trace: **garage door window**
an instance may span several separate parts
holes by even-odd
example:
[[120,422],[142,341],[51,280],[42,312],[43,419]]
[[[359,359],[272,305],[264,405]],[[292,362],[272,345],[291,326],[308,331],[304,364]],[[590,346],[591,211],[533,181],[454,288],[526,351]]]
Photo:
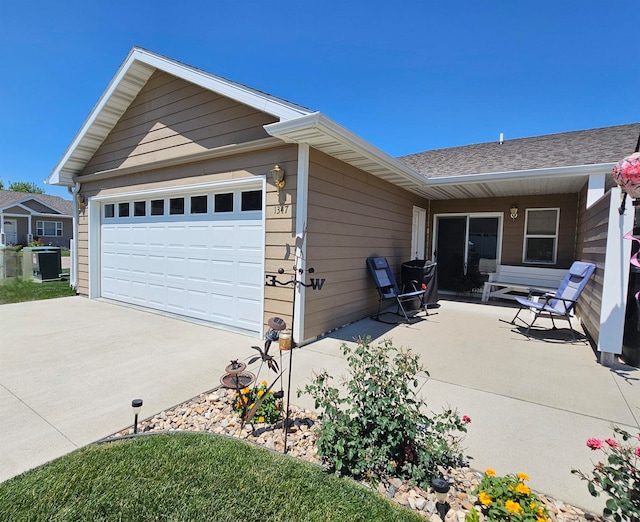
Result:
[[104,207],[104,214],[105,218],[114,218],[115,214],[115,212],[114,208],[115,208],[114,204],[106,204]]
[[146,202],[144,201],[137,201],[135,202],[134,203],[134,216],[142,217],[146,215]]
[[184,198],[171,198],[169,201],[169,211],[170,215],[179,215],[184,214]]
[[164,210],[165,202],[162,198],[158,200],[152,200],[151,203],[151,215],[157,216],[161,216],[164,215]]
[[207,196],[205,195],[203,196],[192,196],[190,201],[191,209],[191,214],[207,214]]
[[124,202],[126,203],[119,203],[118,206],[118,217],[127,217],[130,215],[130,211],[129,206],[130,208],[129,202]]
[[229,212],[233,212],[233,193],[223,193],[221,194],[215,194],[215,200],[214,198],[215,206],[215,213]]
[[262,191],[246,191],[242,192],[242,196],[241,211],[257,211],[262,210]]

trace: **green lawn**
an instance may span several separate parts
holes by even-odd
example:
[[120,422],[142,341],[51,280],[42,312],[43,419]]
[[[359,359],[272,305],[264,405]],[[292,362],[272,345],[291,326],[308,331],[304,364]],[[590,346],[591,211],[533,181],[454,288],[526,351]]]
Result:
[[55,281],[39,283],[25,280],[20,278],[16,278],[0,283],[0,304],[12,303],[62,297],[75,295],[75,291],[70,287],[68,281]]
[[246,522],[259,521],[420,521],[424,518],[351,481],[327,473],[317,466],[280,455],[236,439],[200,434],[184,433],[144,437],[105,444],[89,446],[0,484],[0,520],[23,521],[212,521]]

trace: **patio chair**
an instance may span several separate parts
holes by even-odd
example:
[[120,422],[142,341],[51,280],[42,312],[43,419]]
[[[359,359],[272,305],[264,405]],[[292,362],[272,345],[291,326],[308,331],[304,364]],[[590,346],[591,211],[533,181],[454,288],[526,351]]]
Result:
[[380,321],[380,309],[383,301],[393,300],[397,304],[396,314],[399,315],[401,311],[407,323],[409,323],[409,317],[403,304],[414,300],[418,303],[420,308],[428,315],[427,308],[427,304],[424,299],[425,291],[417,281],[411,281],[412,291],[401,293],[395,279],[394,275],[389,266],[387,259],[382,257],[371,257],[367,259],[367,266],[374,280],[379,296],[378,310],[375,319]]
[[579,297],[595,269],[595,264],[575,261],[572,265],[555,293],[545,293],[536,301],[531,298],[535,291],[527,298],[515,298],[521,306],[511,322],[513,325],[522,310],[531,310],[533,317],[529,324],[523,318],[519,319],[527,325],[525,335],[529,336],[529,331],[539,316],[545,313],[549,314],[554,330],[556,327],[553,316],[564,318],[568,321],[571,332],[572,340],[575,340],[575,333],[571,323],[570,316]]

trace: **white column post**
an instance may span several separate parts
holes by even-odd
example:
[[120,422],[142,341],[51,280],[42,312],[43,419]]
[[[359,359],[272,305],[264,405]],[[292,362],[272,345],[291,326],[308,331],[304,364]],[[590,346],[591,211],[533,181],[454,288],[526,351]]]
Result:
[[28,228],[27,241],[27,245],[28,243],[29,245],[33,238],[32,229],[32,220],[33,216],[32,215],[28,215],[27,219],[28,223]]
[[0,245],[6,245],[5,236],[4,215],[2,211],[0,211]]
[[[296,251],[297,261],[296,266],[304,270],[303,277],[306,275],[306,238],[308,187],[309,163],[309,145],[301,142],[298,146],[297,187],[297,192],[295,204],[296,214]],[[295,292],[297,292],[295,306],[295,322],[293,330],[297,336],[293,339],[295,343],[300,343],[305,339],[304,332],[305,288],[301,285],[296,285]]]
[[624,239],[625,234],[633,229],[634,221],[634,209],[628,200],[625,213],[621,216],[618,211],[620,204],[621,189],[615,186],[610,193],[610,205],[603,278],[602,298],[598,344],[598,350],[601,354],[600,361],[603,366],[611,366],[615,361],[615,355],[622,353],[623,334],[625,319],[626,304],[630,267],[631,241]]

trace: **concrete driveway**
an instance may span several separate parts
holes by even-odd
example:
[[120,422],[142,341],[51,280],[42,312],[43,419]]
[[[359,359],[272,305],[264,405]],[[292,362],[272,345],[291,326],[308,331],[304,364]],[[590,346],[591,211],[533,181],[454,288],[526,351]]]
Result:
[[[359,336],[391,337],[396,345],[414,349],[431,375],[420,379],[421,391],[433,411],[448,405],[473,418],[465,442],[472,467],[481,470],[491,467],[501,474],[523,471],[531,476],[530,487],[587,509],[599,511],[606,500],[590,498],[585,484],[569,473],[572,467],[590,471],[593,455],[584,444],[588,437],[608,438],[613,423],[636,431],[640,425],[640,370],[629,367],[606,368],[597,364],[595,354],[586,343],[564,344],[525,339],[516,329],[498,319],[511,319],[514,312],[511,308],[443,300],[437,314],[412,325],[389,326],[366,319],[339,330],[325,338],[294,351],[292,395],[323,367],[337,377],[346,374],[347,365],[339,346]],[[216,387],[229,359],[248,358],[257,339],[98,300],[75,297],[0,306],[0,414],[4,427],[0,432],[0,481],[101,438],[132,423],[131,399],[144,398],[143,418]],[[300,406],[313,407],[310,396],[291,399]]]

